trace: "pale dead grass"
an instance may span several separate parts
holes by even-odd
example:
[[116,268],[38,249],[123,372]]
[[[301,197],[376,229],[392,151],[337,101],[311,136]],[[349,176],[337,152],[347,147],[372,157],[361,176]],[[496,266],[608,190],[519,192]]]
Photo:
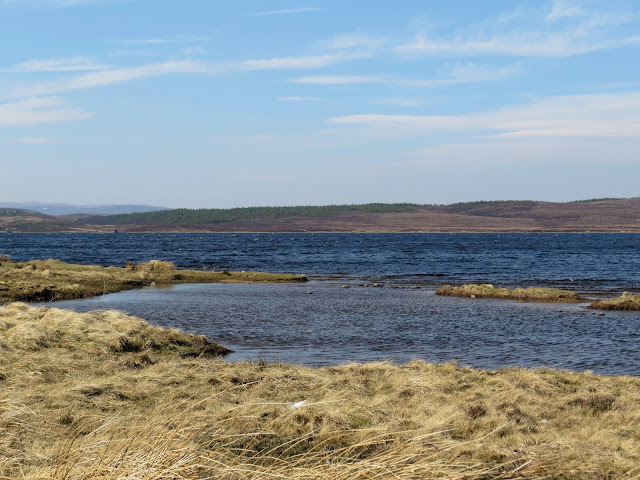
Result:
[[589,308],[603,310],[617,310],[636,311],[640,311],[640,294],[632,294],[628,292],[624,292],[621,296],[615,298],[596,301],[589,306]]
[[0,261],[0,301],[48,301],[84,298],[150,285],[154,283],[202,283],[225,282],[247,283],[258,282],[295,282],[306,281],[306,277],[299,275],[273,274],[258,272],[244,272],[177,270],[171,262],[155,260],[139,264],[129,264],[122,268],[113,266],[108,267],[70,264],[50,259],[42,261],[14,262],[6,258]]
[[499,287],[495,287],[489,284],[468,284],[459,286],[445,285],[438,290],[435,294],[446,296],[466,297],[475,298],[488,298],[509,299],[531,301],[562,302],[569,302],[574,303],[588,301],[577,293],[566,290],[542,287],[535,287],[510,289]]
[[[487,371],[447,364],[412,363],[401,366],[383,363],[345,365],[320,369],[285,364],[235,363],[203,357],[185,357],[178,349],[150,347],[181,335],[149,326],[146,322],[112,312],[77,313],[10,303],[0,313],[0,478],[66,479],[167,479],[192,478],[241,479],[420,479],[533,478],[586,479],[640,478],[640,379],[632,377],[608,377],[548,369],[510,369]],[[123,335],[134,340],[143,332],[147,347],[134,352],[121,348]]]

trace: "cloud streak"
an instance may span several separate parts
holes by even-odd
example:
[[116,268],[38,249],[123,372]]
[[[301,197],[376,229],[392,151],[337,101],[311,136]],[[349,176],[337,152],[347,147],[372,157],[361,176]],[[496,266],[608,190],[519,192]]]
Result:
[[414,55],[441,56],[466,56],[489,55],[523,57],[566,57],[627,46],[637,43],[632,32],[638,28],[631,28],[626,32],[623,26],[638,26],[638,13],[633,11],[614,13],[594,11],[587,11],[582,7],[566,1],[554,1],[551,5],[533,10],[509,12],[503,13],[500,18],[475,26],[468,26],[464,31],[449,37],[438,36],[421,32],[416,35],[412,41],[398,46],[394,49],[396,53]]
[[92,70],[103,70],[111,67],[108,65],[97,64],[85,57],[76,56],[76,57],[39,60],[37,59],[26,61],[9,68],[0,71],[11,73],[28,73],[51,72],[89,71]]
[[368,54],[358,53],[337,53],[328,55],[293,57],[279,57],[223,63],[214,63],[188,60],[172,61],[149,64],[133,67],[101,70],[54,81],[44,82],[23,86],[11,92],[5,92],[4,98],[19,98],[56,95],[62,93],[116,84],[151,77],[174,74],[205,74],[212,75],[243,71],[282,70],[307,69],[324,67],[350,59],[366,58]]
[[482,137],[496,140],[541,137],[579,137],[640,138],[640,91],[615,94],[581,95],[549,98],[523,105],[512,106],[488,112],[456,115],[404,115],[362,114],[334,117],[327,120],[330,124],[344,126],[357,126],[379,131],[390,132],[400,136],[414,136],[437,132],[456,132],[468,137]]
[[362,84],[383,84],[412,87],[436,87],[466,83],[479,82],[495,80],[520,73],[520,69],[515,66],[508,66],[496,68],[490,68],[467,63],[463,65],[459,63],[448,69],[444,77],[431,79],[409,79],[390,76],[337,75],[330,75],[308,76],[294,78],[288,81],[295,83],[313,85],[339,85]]
[[310,7],[299,7],[297,8],[285,9],[265,11],[253,13],[248,16],[256,17],[263,16],[282,15],[302,13],[316,12],[326,10],[322,8]]
[[31,126],[41,124],[66,122],[91,118],[93,114],[79,109],[67,107],[65,102],[58,98],[33,98],[0,104],[0,127]]

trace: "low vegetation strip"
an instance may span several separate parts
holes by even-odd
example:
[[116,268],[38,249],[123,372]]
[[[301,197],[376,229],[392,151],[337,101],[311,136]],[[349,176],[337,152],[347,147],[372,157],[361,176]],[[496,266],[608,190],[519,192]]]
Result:
[[548,369],[477,370],[452,364],[429,364],[417,361],[401,366],[386,363],[356,364],[314,369],[295,365],[223,361],[202,352],[189,355],[182,348],[195,337],[152,327],[143,321],[115,312],[79,313],[12,302],[0,310],[0,477],[51,480],[100,478],[175,479],[182,478],[273,479],[476,479],[539,478],[572,479],[637,478],[640,473],[640,378],[610,377]]
[[624,292],[620,297],[609,299],[599,300],[589,305],[589,308],[601,310],[612,310],[635,311],[640,311],[640,294],[632,294],[628,292]]
[[156,283],[214,283],[218,282],[239,283],[272,282],[294,282],[307,281],[303,275],[270,274],[259,272],[244,272],[185,270],[176,270],[173,263],[155,260],[139,264],[131,263],[123,267],[108,267],[70,264],[51,259],[40,261],[14,262],[5,256],[0,258],[0,301],[48,301],[84,298],[146,286]]
[[475,298],[487,298],[510,299],[532,301],[559,302],[573,302],[575,303],[589,301],[575,292],[557,289],[539,287],[519,288],[511,289],[496,287],[489,284],[467,284],[460,286],[445,285],[438,290],[435,294],[446,296],[466,297]]
[[291,216],[313,217],[318,218],[330,217],[341,213],[352,212],[382,213],[411,211],[418,206],[413,204],[393,204],[373,203],[358,205],[297,206],[287,207],[248,207],[224,209],[175,209],[150,212],[100,216],[90,216],[78,221],[78,223],[98,225],[116,225],[127,224],[150,225],[188,225],[213,224],[243,220],[264,219],[274,219]]

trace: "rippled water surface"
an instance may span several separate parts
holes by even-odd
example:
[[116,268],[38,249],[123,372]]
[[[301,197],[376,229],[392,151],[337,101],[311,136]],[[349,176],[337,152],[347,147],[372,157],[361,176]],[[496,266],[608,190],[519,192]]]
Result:
[[148,288],[79,301],[60,302],[56,305],[81,311],[100,309],[116,309],[148,319],[154,324],[201,333],[235,350],[229,359],[249,359],[321,365],[389,359],[400,363],[419,358],[428,361],[456,361],[481,368],[499,368],[509,366],[548,366],[608,374],[640,374],[640,314],[625,312],[608,312],[603,316],[574,304],[552,304],[442,297],[427,289],[362,287],[355,283],[348,289],[335,282],[311,282],[306,284],[229,284],[179,285],[168,288]]
[[[155,324],[202,334],[235,350],[230,359],[258,359],[320,365],[388,359],[402,363],[418,357],[427,361],[454,361],[478,367],[545,366],[602,373],[640,375],[640,312],[607,312],[603,315],[574,304],[554,304],[439,297],[433,291],[443,283],[491,283],[502,286],[539,285],[561,287],[593,295],[617,295],[624,290],[640,291],[640,235],[624,234],[163,234],[72,235],[0,234],[0,251],[18,260],[54,257],[70,262],[121,266],[128,260],[169,259],[181,268],[251,270],[308,274],[312,280],[306,284],[204,285],[179,285],[168,288],[148,288],[79,301],[59,302],[55,306],[78,310],[117,309],[146,319]],[[376,281],[384,287],[361,287]]]
[[443,283],[491,283],[505,286],[526,285],[561,286],[583,291],[620,291],[640,286],[640,235],[636,234],[292,234],[0,234],[0,253],[10,254],[16,261],[51,257],[75,263],[110,265],[124,265],[127,260],[142,261],[153,259],[170,260],[182,268],[220,269],[299,273],[326,277],[394,278],[398,281],[409,281],[435,285]]

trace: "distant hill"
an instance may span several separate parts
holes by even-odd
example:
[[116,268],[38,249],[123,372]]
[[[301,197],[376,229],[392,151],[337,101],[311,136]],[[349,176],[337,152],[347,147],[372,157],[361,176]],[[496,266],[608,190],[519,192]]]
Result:
[[56,216],[76,214],[108,215],[117,214],[125,214],[137,212],[147,212],[164,210],[164,207],[160,207],[145,205],[83,205],[61,204],[52,204],[36,202],[0,202],[0,209],[7,208],[29,210],[49,215]]
[[34,212],[0,207],[0,232],[52,232],[57,231],[80,232],[214,232],[478,232],[640,232],[640,198],[625,199],[597,199],[564,203],[531,201],[490,201],[468,202],[446,205],[382,204],[275,207],[258,207],[223,209],[177,209],[113,215],[80,215],[52,216]]

